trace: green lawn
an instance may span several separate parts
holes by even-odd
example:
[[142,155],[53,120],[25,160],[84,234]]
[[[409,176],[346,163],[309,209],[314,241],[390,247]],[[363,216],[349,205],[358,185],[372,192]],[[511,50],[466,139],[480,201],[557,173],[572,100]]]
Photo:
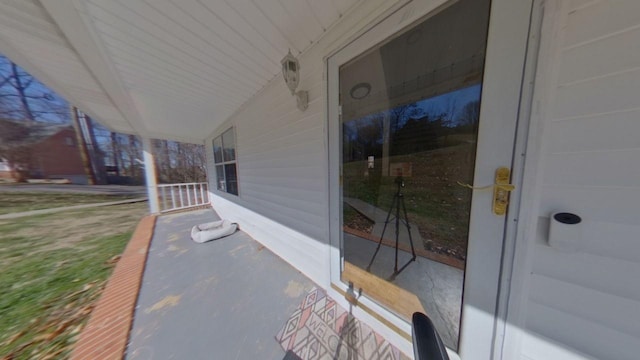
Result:
[[[390,157],[390,163],[412,163],[412,175],[405,178],[405,186],[402,190],[409,219],[418,226],[419,231],[425,242],[424,247],[429,250],[433,247],[440,247],[446,250],[454,250],[459,258],[465,258],[467,244],[469,215],[471,200],[471,191],[457,184],[457,182],[472,183],[473,147],[469,144],[458,144],[458,145],[430,151]],[[344,196],[360,199],[386,211],[391,205],[397,187],[394,176],[382,176],[380,171],[382,164],[380,159],[376,159],[374,170],[369,170],[369,176],[362,176],[367,166],[366,161],[356,161],[344,164],[343,170],[344,174]]]
[[0,220],[0,281],[0,359],[21,359],[66,358],[103,287],[140,218],[147,213],[147,203],[131,204],[93,208],[87,210],[21,218],[20,221]]
[[0,192],[0,215],[4,214],[59,207],[84,204],[115,201],[128,199],[135,197],[130,195],[100,195],[84,194],[62,193],[55,193],[43,192],[39,193],[19,192]]

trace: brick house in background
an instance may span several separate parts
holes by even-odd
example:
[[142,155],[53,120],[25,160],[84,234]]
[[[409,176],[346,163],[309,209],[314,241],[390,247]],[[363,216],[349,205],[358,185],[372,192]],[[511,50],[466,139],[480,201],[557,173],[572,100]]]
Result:
[[[82,184],[88,184],[88,178],[85,172],[74,128],[69,125],[38,123],[29,124],[10,120],[0,120],[0,130],[13,131],[13,136],[4,143],[14,147],[20,147],[22,152],[27,152],[26,162],[22,165],[29,178],[38,179],[68,179],[71,183]],[[13,170],[6,159],[0,163],[0,178],[11,178]]]
[[8,163],[4,160],[0,158],[0,180],[5,179],[11,179],[11,169]]

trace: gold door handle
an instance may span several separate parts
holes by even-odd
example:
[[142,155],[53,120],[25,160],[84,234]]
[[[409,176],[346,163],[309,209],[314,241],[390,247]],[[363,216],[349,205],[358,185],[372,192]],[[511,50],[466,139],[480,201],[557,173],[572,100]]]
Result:
[[501,167],[496,169],[495,178],[495,183],[487,186],[476,187],[465,183],[457,182],[458,185],[474,190],[484,190],[493,189],[494,194],[492,208],[493,213],[497,215],[505,215],[508,207],[509,196],[509,192],[515,190],[515,186],[509,183],[510,179],[510,169],[506,167]]

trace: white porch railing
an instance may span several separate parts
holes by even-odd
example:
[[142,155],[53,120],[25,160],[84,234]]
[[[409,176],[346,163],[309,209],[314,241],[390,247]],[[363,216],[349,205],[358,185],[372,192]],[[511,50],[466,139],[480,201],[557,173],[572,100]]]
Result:
[[163,184],[157,185],[160,208],[160,212],[165,212],[189,208],[211,204],[208,196],[208,185],[205,181],[201,183],[189,183]]

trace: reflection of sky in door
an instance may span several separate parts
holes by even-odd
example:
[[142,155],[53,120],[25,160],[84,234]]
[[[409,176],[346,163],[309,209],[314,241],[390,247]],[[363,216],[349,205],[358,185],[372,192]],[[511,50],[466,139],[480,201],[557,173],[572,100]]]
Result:
[[[435,119],[441,115],[446,114],[451,121],[447,126],[454,127],[458,125],[465,105],[480,100],[481,90],[481,84],[478,84],[421,100],[415,103],[417,108],[417,112],[405,114],[398,122],[399,126],[403,126],[410,117],[417,118],[428,115],[430,119]],[[361,118],[350,120],[344,123],[344,125],[355,130],[357,123],[362,123],[362,121],[373,120],[394,109],[368,115]],[[448,114],[453,109],[452,116]]]
[[[461,114],[461,111],[466,104],[479,100],[481,92],[481,84],[477,84],[466,88],[464,88],[423,100],[417,102],[417,106],[426,114],[431,115],[437,115],[447,113],[451,107],[454,109],[454,113],[451,117],[454,123],[449,126],[455,126],[457,121]],[[403,119],[403,122],[408,119]]]

